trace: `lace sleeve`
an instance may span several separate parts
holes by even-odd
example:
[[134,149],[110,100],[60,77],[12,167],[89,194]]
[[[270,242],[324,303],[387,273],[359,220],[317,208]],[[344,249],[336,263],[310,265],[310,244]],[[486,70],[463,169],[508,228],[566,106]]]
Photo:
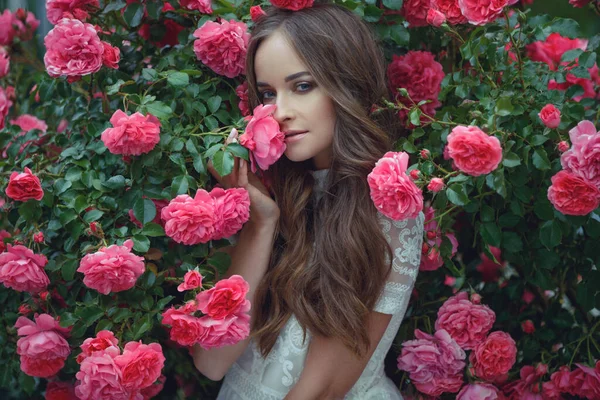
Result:
[[412,289],[418,273],[422,248],[424,216],[421,212],[416,218],[400,221],[394,221],[380,214],[378,215],[382,230],[393,252],[392,268],[384,288],[375,306],[374,311],[387,314],[404,313],[408,304]]

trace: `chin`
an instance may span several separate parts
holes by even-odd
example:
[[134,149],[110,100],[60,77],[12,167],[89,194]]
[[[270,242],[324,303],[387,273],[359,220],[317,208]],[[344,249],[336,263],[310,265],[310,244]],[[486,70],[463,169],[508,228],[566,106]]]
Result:
[[287,150],[284,152],[285,156],[291,161],[294,162],[301,162],[306,161],[313,157],[309,156],[311,155],[307,156],[308,155],[296,151],[292,151]]

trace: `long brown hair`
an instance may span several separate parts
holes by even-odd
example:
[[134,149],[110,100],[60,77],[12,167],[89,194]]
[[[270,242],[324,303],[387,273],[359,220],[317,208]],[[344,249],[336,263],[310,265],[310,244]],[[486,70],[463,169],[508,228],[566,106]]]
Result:
[[389,96],[385,78],[385,66],[382,54],[369,28],[349,10],[332,4],[316,4],[311,8],[295,11],[272,8],[255,24],[249,44],[246,67],[251,108],[260,104],[254,71],[254,57],[261,42],[276,31],[284,34],[314,78],[333,101],[337,117],[333,142],[333,158],[322,195],[318,201],[312,195],[314,179],[307,171],[310,163],[294,163],[283,157],[268,171],[275,199],[281,211],[276,240],[268,270],[256,293],[254,308],[255,316],[252,329],[263,357],[271,351],[282,328],[293,312],[303,328],[321,336],[338,338],[357,355],[363,354],[368,349],[369,341],[364,319],[375,304],[390,270],[391,251],[379,226],[375,208],[370,197],[366,178],[379,158],[391,148],[391,134],[382,129],[382,125],[369,116],[372,106]]

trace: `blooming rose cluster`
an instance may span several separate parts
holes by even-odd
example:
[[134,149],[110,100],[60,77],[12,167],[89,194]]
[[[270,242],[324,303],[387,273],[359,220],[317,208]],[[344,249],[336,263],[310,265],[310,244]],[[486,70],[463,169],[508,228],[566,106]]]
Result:
[[68,337],[70,329],[61,328],[58,321],[48,314],[34,315],[34,322],[25,317],[19,317],[15,323],[15,327],[20,338],[17,343],[17,353],[20,357],[20,365],[23,372],[30,376],[46,378],[56,375],[63,367],[66,359],[69,355],[71,350],[66,339]]
[[85,21],[90,17],[90,12],[97,10],[100,6],[98,0],[46,0],[46,14],[49,21],[53,24],[58,24],[63,18],[74,19]]
[[384,215],[394,220],[402,220],[410,218],[415,218],[423,209],[423,197],[422,192],[410,178],[406,173],[408,165],[409,157],[407,153],[401,152],[387,152],[376,164],[371,173],[366,177],[370,188],[370,195],[378,211]]
[[456,126],[447,137],[447,145],[445,151],[460,171],[472,176],[478,176],[488,174],[497,168],[502,159],[502,148],[499,141],[496,137],[488,135],[479,128],[475,126]]
[[401,12],[411,27],[417,27],[430,25],[439,26],[446,21],[452,24],[460,24],[469,23],[475,25],[484,25],[492,22],[502,15],[503,10],[508,6],[516,3],[516,0],[409,0],[405,0],[402,7]]
[[[552,374],[549,381],[542,384],[543,393],[548,399],[555,400],[559,400],[563,398],[570,398],[574,396],[585,399],[596,399],[600,398],[600,361],[597,361],[594,367],[590,367],[579,363],[575,364],[575,368],[571,371],[568,366],[563,366],[557,371]],[[523,385],[519,385],[513,390],[518,393]],[[523,369],[532,367],[524,367],[521,371],[521,376],[523,376]]]
[[165,360],[160,344],[154,343],[147,345],[140,342],[128,342],[123,349],[122,354],[118,344],[118,340],[110,330],[99,331],[96,337],[86,339],[81,346],[82,351],[77,358],[80,368],[76,375],[77,381],[74,394],[80,399],[105,399],[109,400],[128,399],[142,399],[144,389],[151,388],[160,377]]
[[398,359],[398,368],[408,372],[411,380],[419,391],[428,395],[437,397],[446,392],[457,393],[463,384],[463,370],[465,366],[466,354],[445,330],[437,330],[433,336],[416,329],[415,334],[416,340],[407,341],[403,343],[402,351]]
[[50,282],[48,277],[44,269],[48,261],[44,255],[40,254],[36,254],[30,249],[22,245],[14,245],[8,244],[5,251],[0,254],[0,281],[6,287],[21,292],[38,293],[46,289]]
[[111,153],[127,156],[136,156],[150,152],[160,142],[160,132],[161,124],[159,120],[150,113],[145,116],[138,112],[129,116],[121,110],[117,110],[110,119],[113,128],[107,128],[101,135],[101,139]]
[[587,215],[600,205],[600,134],[591,121],[583,120],[575,127],[569,131],[572,147],[561,155],[561,164],[563,169],[551,178],[552,185],[548,188],[548,198],[557,210],[566,215]]
[[422,255],[419,269],[422,271],[433,271],[438,269],[442,266],[444,262],[439,250],[444,236],[452,243],[452,252],[450,258],[454,257],[458,249],[458,242],[454,233],[442,233],[435,218],[435,210],[431,207],[425,207],[424,211],[426,224],[424,225],[425,237],[426,237],[424,245],[422,247]]
[[276,110],[276,105],[270,105],[260,105],[255,108],[248,124],[244,132],[239,138],[240,144],[248,149],[250,153],[251,168],[253,172],[257,172],[257,167],[265,171],[280,158],[286,150],[285,135],[281,132],[279,124],[273,116]]
[[442,329],[446,330],[459,346],[465,350],[472,350],[484,340],[493,326],[496,318],[495,314],[488,306],[474,303],[470,301],[466,292],[460,292],[443,303],[438,312],[435,324],[435,329],[438,330]]
[[22,41],[26,41],[32,39],[35,31],[38,28],[40,21],[36,19],[34,14],[21,8],[14,13],[12,13],[9,9],[5,9],[0,16],[0,46],[11,46],[15,38],[18,38]]
[[232,20],[230,21],[223,20],[221,23],[210,21],[206,22],[194,32],[194,36],[198,39],[194,41],[194,51],[198,59],[216,73],[222,75],[232,78],[244,73],[247,48],[250,36],[247,31],[247,27],[245,23]]
[[194,198],[187,195],[179,195],[161,210],[161,218],[165,222],[165,234],[177,242],[188,245],[192,245],[228,237],[238,232],[249,218],[250,199],[247,191],[242,188],[232,188],[228,189],[214,188],[210,193],[202,189],[198,190]]
[[[582,39],[572,39],[564,37],[557,33],[552,33],[547,37],[545,41],[536,41],[526,46],[527,55],[531,60],[546,63],[552,72],[556,70],[561,66],[566,66],[567,71],[578,65],[577,59],[574,64],[567,66],[568,62],[561,61],[563,54],[568,51],[578,49],[585,50],[589,41]],[[566,73],[565,82],[558,83],[553,79],[549,81],[548,89],[553,90],[565,90],[574,85],[578,85],[582,87],[585,92],[581,95],[574,97],[573,100],[578,101],[584,98],[596,98],[598,93],[593,86],[600,85],[600,71],[596,63],[595,65],[588,69],[591,78],[578,77],[571,73]]]
[[70,81],[75,81],[82,76],[98,72],[103,65],[114,69],[118,68],[118,64],[120,57],[120,50],[105,42],[101,41],[94,26],[76,19],[63,18],[57,22],[55,27],[44,38],[46,49],[44,60],[47,72],[51,77],[67,76]]
[[[423,113],[431,116],[435,115],[435,109],[441,105],[438,99],[439,94],[441,90],[441,83],[444,77],[442,65],[436,61],[432,53],[425,51],[410,51],[404,55],[400,56],[393,55],[392,60],[387,69],[387,75],[390,86],[395,94],[395,99],[408,108],[412,107],[412,102],[417,103],[424,101],[430,101],[420,106]],[[399,112],[401,119],[406,120],[408,115],[408,110],[404,109]],[[398,89],[403,88],[409,93],[410,98],[403,97],[398,91]]]
[[133,246],[133,240],[126,240],[122,246],[114,245],[100,248],[97,252],[84,256],[77,271],[83,273],[84,277],[83,281],[86,286],[106,295],[112,292],[118,292],[130,289],[134,286],[138,278],[142,275],[145,270],[144,259],[131,253]]
[[[250,302],[246,298],[249,288],[248,284],[240,275],[234,275],[226,279],[220,280],[213,288],[200,292],[195,299],[178,308],[172,307],[163,313],[163,324],[171,326],[170,333],[171,339],[183,346],[190,346],[197,343],[205,349],[235,344],[248,336],[250,328],[250,318],[248,313],[251,307]],[[205,315],[198,317],[194,315],[198,311]]]

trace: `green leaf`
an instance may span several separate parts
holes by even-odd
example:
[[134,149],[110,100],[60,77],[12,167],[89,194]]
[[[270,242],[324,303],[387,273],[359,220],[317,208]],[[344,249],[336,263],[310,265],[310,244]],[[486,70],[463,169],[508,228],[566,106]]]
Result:
[[226,146],[226,151],[230,152],[231,153],[236,157],[242,158],[247,160],[248,158],[248,150],[244,147],[242,146],[238,143],[231,143]]
[[76,270],[78,266],[78,260],[72,259],[70,259],[65,261],[62,265],[61,270],[61,274],[64,280],[67,281],[72,281],[74,278]]
[[559,221],[554,220],[552,221],[546,221],[541,227],[539,235],[541,243],[547,248],[551,249],[561,243],[562,237],[562,232]]
[[106,14],[112,11],[115,11],[120,10],[126,6],[126,2],[123,0],[111,0],[106,6],[103,11],[102,14]]
[[54,184],[55,192],[56,195],[59,195],[63,193],[67,190],[72,187],[72,182],[68,180],[64,179],[60,179],[56,180]]
[[215,267],[220,271],[224,271],[229,267],[231,262],[231,258],[229,254],[222,252],[218,252],[214,254],[207,260],[207,261],[209,265],[211,265]]
[[126,82],[121,79],[119,79],[115,84],[109,85],[106,87],[106,91],[108,95],[113,95],[119,92],[120,87]]
[[158,79],[158,75],[157,71],[151,68],[144,68],[142,71],[142,76],[145,80],[150,81],[154,81]]
[[144,5],[139,3],[130,3],[127,7],[123,15],[124,19],[129,26],[133,28],[139,26],[143,18],[144,12]]
[[574,61],[583,53],[583,50],[579,49],[573,49],[567,51],[563,53],[561,57],[561,61],[565,62],[569,62]]
[[60,314],[60,318],[59,325],[64,328],[70,327],[71,326],[75,324],[79,319],[80,318],[76,316],[70,312],[65,312]]
[[514,253],[520,253],[523,249],[523,243],[519,235],[513,232],[502,232],[502,242],[503,248],[509,252]]
[[144,225],[153,220],[156,216],[156,207],[154,203],[150,199],[138,198],[134,204],[133,210],[135,218],[139,221]]
[[155,116],[160,119],[166,119],[170,117],[173,113],[172,109],[161,101],[155,101],[150,103],[146,104],[146,110],[151,114]]
[[232,172],[234,164],[234,158],[232,154],[228,152],[218,151],[213,158],[213,164],[215,169],[220,176],[223,177],[230,174]]
[[546,170],[550,169],[550,162],[547,155],[546,151],[542,148],[535,148],[534,151],[533,158],[532,156],[533,163],[536,168],[540,170]]
[[189,186],[188,181],[186,175],[181,175],[174,178],[171,185],[171,195],[174,197],[180,194],[186,194],[188,190]]
[[596,62],[596,53],[594,52],[585,52],[580,56],[579,61],[579,65],[585,68],[592,68]]
[[403,4],[403,0],[383,0],[383,4],[386,8],[394,10],[400,10]]
[[106,181],[102,183],[103,186],[108,188],[112,190],[115,190],[120,189],[124,187],[126,182],[125,177],[121,175],[117,175],[112,177]]
[[502,233],[500,229],[496,223],[483,223],[481,227],[480,233],[486,244],[497,247],[501,246]]
[[176,71],[169,73],[169,74],[167,78],[167,82],[171,85],[175,87],[184,87],[188,85],[189,83],[189,76],[185,73],[177,71]]
[[502,116],[506,116],[511,115],[514,109],[514,107],[509,97],[502,97],[496,102],[495,109],[495,113],[498,115]]
[[85,214],[83,218],[85,222],[90,223],[99,219],[104,215],[104,212],[100,211],[101,210],[93,209],[95,210],[91,210]]
[[39,202],[33,200],[29,200],[19,206],[19,215],[27,221],[34,221],[40,218],[42,214],[42,210],[41,210]]
[[150,241],[146,236],[142,235],[134,235],[133,238],[134,245],[133,249],[141,253],[145,253],[149,251],[150,245]]
[[207,102],[208,108],[211,113],[215,113],[219,108],[222,102],[222,98],[219,96],[214,96],[210,98],[209,98]]
[[169,302],[175,298],[175,297],[170,295],[163,298],[157,302],[157,308],[159,311],[163,309]]
[[448,200],[452,203],[459,206],[463,206],[470,202],[464,185],[465,184],[452,184],[447,188],[446,193]]
[[535,135],[531,140],[531,144],[535,145],[533,146],[538,146],[543,144],[544,143],[550,139],[546,136],[540,135]]
[[88,306],[81,308],[76,309],[75,315],[80,318],[83,323],[87,326],[91,325],[97,320],[104,316],[104,310],[97,306]]
[[502,162],[504,166],[508,168],[512,168],[521,165],[521,160],[518,155],[512,152],[508,152],[504,157]]
[[147,332],[152,326],[151,315],[147,314],[138,320],[133,324],[132,329],[133,340],[137,340],[141,338],[143,334]]
[[152,237],[156,237],[165,236],[165,232],[163,228],[158,224],[151,222],[144,226],[141,233],[144,235]]
[[420,108],[417,107],[412,109],[409,113],[409,119],[412,124],[416,126],[420,126],[421,122],[420,118],[422,114],[422,112]]

